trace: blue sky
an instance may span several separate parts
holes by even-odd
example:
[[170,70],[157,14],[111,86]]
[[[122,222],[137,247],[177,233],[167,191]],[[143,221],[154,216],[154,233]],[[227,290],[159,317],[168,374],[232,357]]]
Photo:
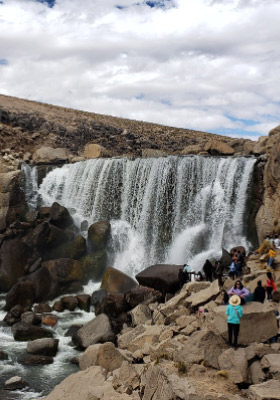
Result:
[[280,0],[161,0],[155,1],[105,0],[0,0],[0,93],[89,111],[180,127],[230,135],[234,137],[247,137],[255,140],[280,123],[280,94],[279,90],[280,70]]

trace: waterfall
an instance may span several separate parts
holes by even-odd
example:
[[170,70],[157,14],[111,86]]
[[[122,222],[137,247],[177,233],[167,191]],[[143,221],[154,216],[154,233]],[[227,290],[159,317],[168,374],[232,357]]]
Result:
[[37,168],[34,168],[29,165],[25,163],[21,165],[21,170],[23,173],[25,177],[24,182],[24,189],[26,201],[28,205],[30,211],[32,211],[36,209],[38,201],[38,173]]
[[134,275],[148,266],[157,263],[172,263],[179,264],[188,262],[194,269],[200,269],[206,258],[220,257],[222,247],[227,249],[239,245],[248,246],[245,223],[247,199],[255,160],[251,158],[217,158],[197,156],[183,157],[170,156],[163,158],[135,159],[120,158],[112,159],[96,159],[67,165],[53,170],[47,174],[38,190],[43,204],[50,205],[55,201],[70,209],[77,224],[86,219],[90,223],[103,220],[110,220],[112,229],[108,251],[110,264],[129,274]]

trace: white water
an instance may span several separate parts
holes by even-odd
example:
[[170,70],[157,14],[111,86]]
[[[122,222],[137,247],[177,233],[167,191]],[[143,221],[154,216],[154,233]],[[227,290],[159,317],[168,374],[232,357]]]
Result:
[[89,224],[102,220],[110,220],[112,229],[109,250],[110,264],[132,276],[153,263],[188,263],[195,269],[200,269],[206,258],[217,257],[221,254],[221,247],[228,249],[237,245],[249,246],[245,236],[244,221],[248,187],[250,183],[255,160],[250,158],[215,158],[196,156],[192,157],[173,157],[130,160],[126,159],[100,159],[77,163],[52,170],[44,179],[38,191],[45,205],[50,205],[55,201],[76,211],[73,216],[78,225],[82,220],[88,220]]

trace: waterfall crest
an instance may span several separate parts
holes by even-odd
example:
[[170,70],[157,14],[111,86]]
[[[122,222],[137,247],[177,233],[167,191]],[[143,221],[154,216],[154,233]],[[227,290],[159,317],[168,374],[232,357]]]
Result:
[[110,159],[98,159],[66,165],[61,168],[57,168],[48,173],[38,191],[44,204],[49,205],[56,201],[75,212],[73,216],[78,223],[85,219],[91,223],[102,220],[111,220],[112,235],[108,251],[111,265],[129,274],[135,274],[153,263],[168,262],[178,264],[188,262],[194,269],[200,269],[206,258],[219,257],[222,246],[228,249],[237,245],[243,245],[248,248],[244,223],[248,190],[251,180],[255,160],[251,158],[215,158],[198,156],[184,157],[171,156],[164,158],[136,159],[132,160],[124,158]]

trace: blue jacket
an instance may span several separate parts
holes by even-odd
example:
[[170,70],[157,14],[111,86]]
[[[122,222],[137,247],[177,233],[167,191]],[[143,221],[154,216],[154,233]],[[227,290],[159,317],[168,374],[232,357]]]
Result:
[[243,310],[241,306],[240,305],[236,306],[228,305],[226,310],[226,314],[228,317],[227,322],[233,324],[240,324],[240,319],[243,315]]

